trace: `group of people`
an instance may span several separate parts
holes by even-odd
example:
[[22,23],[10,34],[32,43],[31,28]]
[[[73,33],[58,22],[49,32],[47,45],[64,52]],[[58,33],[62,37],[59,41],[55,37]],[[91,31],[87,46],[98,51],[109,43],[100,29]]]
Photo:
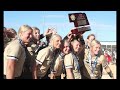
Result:
[[[10,33],[16,30],[12,29],[11,31],[4,27],[4,75],[4,79],[101,79],[102,75],[102,73],[103,67],[112,79],[113,78],[114,78],[113,74],[109,66],[105,57],[101,51],[101,45],[99,41],[95,39],[95,35],[91,34],[87,37],[86,41],[84,41],[83,36],[84,35],[80,33],[76,34],[72,34],[71,30],[63,39],[56,31],[55,31],[51,29],[46,30],[44,34],[40,34],[40,29],[36,27],[32,27],[28,25],[22,25],[19,29],[17,34],[16,32],[12,33]],[[42,38],[46,38],[46,43],[41,41]],[[8,32],[9,33],[11,34],[9,36]]]

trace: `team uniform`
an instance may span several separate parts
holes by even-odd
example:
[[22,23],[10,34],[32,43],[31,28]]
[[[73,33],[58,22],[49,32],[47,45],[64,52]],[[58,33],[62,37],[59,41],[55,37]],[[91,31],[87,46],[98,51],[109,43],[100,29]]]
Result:
[[10,38],[4,37],[4,50],[5,48],[11,40]]
[[52,47],[50,46],[47,47],[39,51],[37,56],[36,59],[36,63],[38,63],[37,69],[38,75],[37,73],[38,78],[42,78],[45,77],[46,73],[47,75],[47,72],[51,66],[52,66],[55,55],[54,57],[54,51]]
[[[102,75],[102,68],[104,68],[108,66],[107,61],[104,56],[105,55],[100,54],[93,57],[91,57],[90,50],[89,49],[85,49],[85,54],[84,63],[87,70],[88,75],[87,73],[86,76],[88,79],[101,79]],[[87,72],[84,72],[84,76],[85,74]]]
[[[78,56],[79,57],[80,71],[81,72],[81,79],[86,79],[86,77],[84,76],[84,72],[86,72],[86,69],[84,63],[85,46],[82,46],[82,49]],[[86,74],[85,75],[86,75]]]
[[60,76],[62,75],[60,74],[64,74],[64,70],[65,72],[64,67],[64,58],[65,54],[61,53],[59,53],[58,55],[57,53],[55,60],[53,64],[53,68],[52,73],[56,74],[55,75],[55,78],[58,79],[64,78]]
[[26,55],[27,53],[25,64],[24,62],[24,66],[22,76],[23,79],[33,79],[32,72],[33,74],[33,68],[36,63],[35,64],[35,60],[37,56],[36,50],[40,47],[42,49],[43,48],[45,47],[43,47],[38,44],[37,44],[33,41],[30,42],[30,43],[25,46],[27,46]]
[[21,40],[20,39],[16,39],[14,40],[11,42],[10,42],[9,46],[8,44],[4,51],[4,75],[6,75],[7,60],[12,59],[12,60],[16,60],[15,74],[14,75],[15,78],[20,77],[23,69],[23,65],[25,61],[26,55],[25,50],[25,46]]
[[23,79],[32,79],[33,78],[32,75],[33,69],[33,65],[35,65],[35,53],[32,47],[30,46],[34,43],[31,42],[27,45],[25,46],[27,47],[25,51],[26,51],[26,57],[25,62],[23,67],[22,78]]
[[[81,79],[80,66],[79,61],[79,57],[73,53],[70,53],[66,55],[64,59],[65,68],[72,68],[73,70],[73,74],[75,79]],[[68,76],[67,77],[68,79]]]

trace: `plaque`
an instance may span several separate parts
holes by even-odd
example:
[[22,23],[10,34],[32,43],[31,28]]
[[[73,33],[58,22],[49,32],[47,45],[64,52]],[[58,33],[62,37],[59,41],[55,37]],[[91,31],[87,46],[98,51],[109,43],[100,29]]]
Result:
[[76,32],[76,34],[80,32],[90,31],[91,30],[89,25],[90,25],[86,15],[85,13],[72,13],[68,14],[69,18],[69,21],[74,23],[75,29],[70,30],[73,31],[71,32],[75,34]]
[[76,27],[81,26],[89,25],[89,22],[85,13],[71,13],[73,14],[68,14],[69,16],[69,20],[70,22],[74,22],[74,26]]

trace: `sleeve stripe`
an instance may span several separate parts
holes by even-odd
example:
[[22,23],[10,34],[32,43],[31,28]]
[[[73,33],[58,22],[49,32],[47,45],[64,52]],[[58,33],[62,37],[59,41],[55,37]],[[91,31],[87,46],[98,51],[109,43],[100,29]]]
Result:
[[11,56],[13,57],[8,56],[7,59],[11,59],[18,60],[18,58]]
[[42,62],[36,59],[36,62],[42,65]]
[[17,59],[19,59],[17,57],[13,56],[6,55],[8,56],[6,57],[13,57]]
[[106,64],[103,66],[104,68],[108,66],[108,64]]
[[73,66],[71,65],[67,66],[64,67],[66,68],[73,68]]

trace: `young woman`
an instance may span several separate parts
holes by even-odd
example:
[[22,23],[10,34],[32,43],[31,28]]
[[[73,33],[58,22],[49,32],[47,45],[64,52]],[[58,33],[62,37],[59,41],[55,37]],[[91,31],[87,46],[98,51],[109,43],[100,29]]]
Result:
[[46,74],[48,70],[51,66],[53,63],[52,63],[54,59],[55,55],[55,50],[60,48],[61,44],[61,40],[62,40],[61,36],[57,34],[55,34],[51,36],[49,46],[39,51],[36,59],[37,70],[36,74],[37,78],[42,79],[48,79],[48,76]]
[[78,58],[80,47],[81,49],[81,44],[78,40],[74,39],[71,41],[71,50],[73,51],[65,56],[64,61],[66,72],[67,79],[81,79],[80,67],[79,60],[79,56]]
[[90,77],[86,76],[87,77],[89,78],[87,79],[101,79],[102,75],[102,69],[104,68],[111,78],[113,78],[113,75],[109,67],[106,59],[104,55],[100,54],[99,54],[101,49],[101,45],[99,41],[95,40],[93,40],[90,45],[90,47],[89,51],[85,51],[85,55],[84,62],[86,68],[88,72]]
[[23,68],[23,65],[25,61],[26,57],[26,51],[25,53],[26,46],[25,44],[30,42],[30,41],[32,37],[32,29],[31,27],[27,25],[22,25],[24,26],[21,26],[18,32],[18,37],[20,38],[17,38],[11,42],[10,43],[5,49],[4,54],[4,75],[6,79],[11,79],[20,78]]
[[65,72],[64,68],[65,70],[64,65],[64,59],[65,55],[69,54],[70,50],[70,44],[67,40],[63,40],[61,46],[61,48],[57,55],[55,56],[55,60],[53,66],[53,70],[51,72],[51,79],[64,79],[65,77]]
[[90,43],[93,42],[91,41],[96,39],[94,38],[96,38],[94,34],[91,34],[87,36],[86,44],[86,48],[89,49],[90,45]]

